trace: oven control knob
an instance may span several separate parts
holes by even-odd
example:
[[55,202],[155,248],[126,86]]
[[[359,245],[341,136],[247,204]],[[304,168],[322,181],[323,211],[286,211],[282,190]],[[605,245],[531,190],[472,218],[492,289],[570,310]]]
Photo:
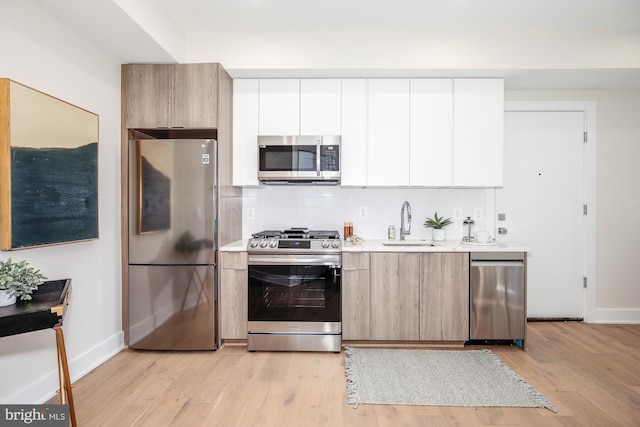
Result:
[[341,243],[337,240],[335,240],[331,242],[331,247],[334,248],[339,248],[340,244]]
[[328,248],[329,246],[329,241],[327,240],[323,240],[321,246],[322,244],[322,248]]
[[277,248],[278,244],[278,241],[276,240],[270,240],[269,245],[269,247],[273,248]]
[[255,248],[258,246],[258,240],[254,239],[253,238],[250,242],[250,247]]
[[268,241],[266,240],[261,240],[260,243],[260,247],[262,248],[266,248],[268,244]]

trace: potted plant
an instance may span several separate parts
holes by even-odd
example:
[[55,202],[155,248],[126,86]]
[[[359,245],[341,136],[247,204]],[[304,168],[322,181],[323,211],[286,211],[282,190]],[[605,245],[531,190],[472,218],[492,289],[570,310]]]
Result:
[[427,218],[424,224],[425,228],[432,228],[432,241],[446,241],[446,230],[443,228],[445,227],[453,222],[450,218],[439,217],[436,211],[433,218]]
[[6,306],[16,303],[18,297],[22,300],[29,300],[33,297],[31,295],[47,278],[40,271],[28,266],[28,262],[24,260],[19,262],[13,262],[10,257],[5,261],[0,261],[0,306]]

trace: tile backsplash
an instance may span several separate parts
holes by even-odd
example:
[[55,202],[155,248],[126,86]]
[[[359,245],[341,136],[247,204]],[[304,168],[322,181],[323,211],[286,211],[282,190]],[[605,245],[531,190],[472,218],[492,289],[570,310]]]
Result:
[[[439,216],[451,217],[454,222],[446,228],[448,240],[461,239],[463,231],[462,220],[468,216],[475,219],[475,230],[489,230],[493,235],[493,190],[481,189],[427,189],[381,188],[347,188],[335,186],[267,186],[263,187],[243,189],[243,238],[250,238],[251,234],[264,230],[280,230],[292,227],[305,227],[318,230],[338,230],[342,236],[344,222],[354,222],[354,234],[366,239],[386,239],[388,225],[395,225],[399,237],[401,207],[405,200],[410,203],[412,212],[412,222],[410,239],[431,239],[431,230],[424,227],[425,220],[437,211]],[[456,220],[455,215],[458,208],[462,216]],[[477,210],[481,214],[481,218],[475,218]]]

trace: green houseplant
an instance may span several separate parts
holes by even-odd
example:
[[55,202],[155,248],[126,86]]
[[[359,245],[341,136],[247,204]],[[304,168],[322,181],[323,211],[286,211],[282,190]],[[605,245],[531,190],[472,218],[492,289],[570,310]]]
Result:
[[427,218],[424,224],[425,228],[432,228],[432,241],[446,241],[446,236],[445,227],[453,222],[450,218],[439,217],[437,211],[434,214],[433,218]]
[[5,261],[0,261],[0,292],[5,293],[4,298],[0,297],[0,306],[14,304],[18,297],[22,300],[29,300],[33,297],[31,295],[47,278],[40,271],[28,266],[28,262],[24,260],[14,263],[10,257]]

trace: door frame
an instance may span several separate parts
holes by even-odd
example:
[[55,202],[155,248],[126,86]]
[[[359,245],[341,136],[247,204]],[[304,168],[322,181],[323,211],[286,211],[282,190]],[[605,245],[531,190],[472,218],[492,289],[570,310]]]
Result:
[[[534,101],[530,102],[511,101],[504,104],[504,112],[583,112],[585,119],[585,132],[587,132],[587,140],[584,152],[584,181],[585,185],[583,199],[588,208],[583,232],[585,245],[583,257],[584,261],[584,269],[587,285],[584,295],[584,322],[592,322],[597,321],[597,312],[596,297],[597,293],[596,272],[596,217],[597,213],[596,196],[596,101]],[[491,206],[494,212],[486,217],[495,219],[495,190],[487,192],[487,207]]]

